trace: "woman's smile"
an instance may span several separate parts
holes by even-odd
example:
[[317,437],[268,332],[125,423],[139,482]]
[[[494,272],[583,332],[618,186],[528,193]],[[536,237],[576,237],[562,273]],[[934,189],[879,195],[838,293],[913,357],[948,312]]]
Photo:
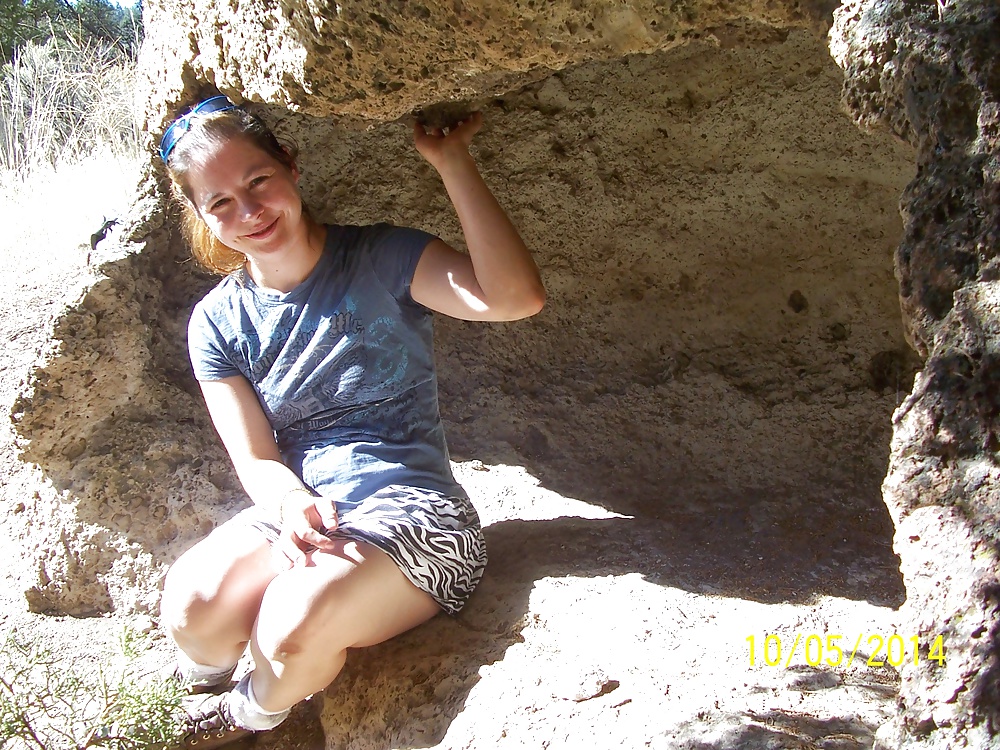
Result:
[[278,223],[279,219],[276,218],[269,224],[257,231],[244,235],[248,238],[254,240],[263,240],[269,238],[273,233]]

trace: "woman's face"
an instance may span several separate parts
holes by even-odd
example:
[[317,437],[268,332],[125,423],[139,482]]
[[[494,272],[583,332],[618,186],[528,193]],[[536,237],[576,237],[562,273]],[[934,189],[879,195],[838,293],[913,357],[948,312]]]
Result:
[[297,185],[299,173],[295,166],[288,167],[244,137],[235,137],[225,142],[191,165],[186,176],[190,195],[195,207],[208,227],[223,244],[245,255],[252,261],[276,260],[278,255],[294,249],[308,233]]

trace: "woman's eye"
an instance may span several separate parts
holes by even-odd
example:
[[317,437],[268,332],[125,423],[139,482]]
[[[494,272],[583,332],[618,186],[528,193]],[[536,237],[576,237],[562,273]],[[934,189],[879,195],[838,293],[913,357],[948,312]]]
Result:
[[250,181],[250,186],[253,187],[258,186],[266,180],[268,176],[266,175],[262,175],[254,178]]
[[228,203],[228,199],[221,199],[213,203],[210,207],[210,211],[216,211],[221,208]]

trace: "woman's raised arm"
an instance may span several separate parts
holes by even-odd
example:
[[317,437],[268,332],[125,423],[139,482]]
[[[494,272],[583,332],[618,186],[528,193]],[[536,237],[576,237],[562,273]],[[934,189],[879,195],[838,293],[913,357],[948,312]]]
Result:
[[545,303],[545,293],[538,269],[520,235],[482,178],[469,151],[472,138],[482,125],[482,115],[478,112],[445,133],[438,128],[428,132],[418,122],[414,127],[415,144],[418,151],[439,173],[459,218],[470,255],[459,252],[440,240],[432,241],[424,251],[417,265],[411,285],[411,295],[419,303],[450,316],[472,320],[514,320],[537,314]]

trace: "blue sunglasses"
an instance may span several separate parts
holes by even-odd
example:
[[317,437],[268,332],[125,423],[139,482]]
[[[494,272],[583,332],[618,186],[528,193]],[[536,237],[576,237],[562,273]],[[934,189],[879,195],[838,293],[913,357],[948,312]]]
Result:
[[235,109],[237,108],[226,96],[218,95],[202,101],[185,114],[177,118],[166,130],[161,140],[159,150],[162,159],[165,164],[170,154],[182,136],[190,129],[192,119],[197,115],[205,115],[217,112]]

